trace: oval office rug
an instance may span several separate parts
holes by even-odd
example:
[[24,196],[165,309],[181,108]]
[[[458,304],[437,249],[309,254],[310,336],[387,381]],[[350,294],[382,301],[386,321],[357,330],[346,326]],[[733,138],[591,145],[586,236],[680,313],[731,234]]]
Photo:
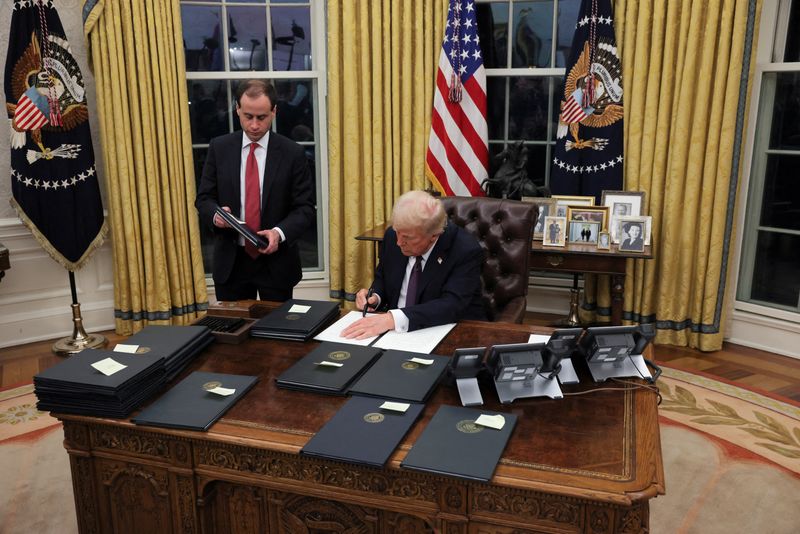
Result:
[[[702,376],[664,367],[658,384],[663,398],[659,411],[667,494],[651,500],[651,532],[657,534],[755,532],[769,534],[797,533],[800,520],[796,497],[800,494],[800,409],[798,405]],[[77,531],[68,455],[63,447],[63,431],[60,423],[46,413],[36,410],[32,384],[0,392],[0,467],[4,480],[0,487],[0,532],[7,534],[71,534]]]

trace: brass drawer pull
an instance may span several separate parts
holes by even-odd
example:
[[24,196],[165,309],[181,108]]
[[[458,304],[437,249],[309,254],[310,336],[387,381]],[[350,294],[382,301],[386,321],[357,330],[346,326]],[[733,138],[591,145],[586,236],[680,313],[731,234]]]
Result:
[[559,255],[549,255],[545,257],[548,264],[554,267],[557,267],[561,265],[564,261],[564,257]]

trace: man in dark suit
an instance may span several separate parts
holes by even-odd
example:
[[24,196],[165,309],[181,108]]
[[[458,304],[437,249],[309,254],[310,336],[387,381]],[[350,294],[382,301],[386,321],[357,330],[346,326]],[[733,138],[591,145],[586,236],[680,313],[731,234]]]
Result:
[[361,309],[388,311],[358,320],[343,331],[343,337],[363,339],[391,330],[402,332],[455,322],[464,319],[487,320],[482,298],[480,273],[484,255],[483,250],[475,237],[454,224],[448,225],[446,215],[440,201],[423,191],[411,191],[399,197],[393,209],[391,226],[384,235],[380,260],[372,287],[373,292],[367,301],[368,289],[361,289],[356,295],[356,306]]
[[[213,276],[217,299],[222,300],[256,299],[284,301],[292,297],[293,288],[301,278],[302,274],[297,240],[313,222],[314,210],[310,172],[302,147],[289,139],[269,130],[276,114],[276,92],[271,83],[258,80],[248,80],[240,83],[236,95],[236,110],[243,130],[215,138],[210,143],[195,203],[201,222],[211,228],[214,234]],[[248,244],[214,212],[218,206],[231,213],[268,241],[268,246],[257,250]]]

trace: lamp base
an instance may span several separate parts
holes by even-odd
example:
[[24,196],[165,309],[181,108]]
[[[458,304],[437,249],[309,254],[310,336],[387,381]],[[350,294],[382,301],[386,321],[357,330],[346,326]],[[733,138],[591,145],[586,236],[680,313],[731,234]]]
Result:
[[54,343],[52,347],[52,351],[59,356],[67,357],[82,351],[87,348],[101,348],[106,346],[107,342],[106,338],[99,334],[87,334],[83,326],[80,308],[80,304],[71,304],[73,315],[73,320],[74,326],[72,336],[63,338]]

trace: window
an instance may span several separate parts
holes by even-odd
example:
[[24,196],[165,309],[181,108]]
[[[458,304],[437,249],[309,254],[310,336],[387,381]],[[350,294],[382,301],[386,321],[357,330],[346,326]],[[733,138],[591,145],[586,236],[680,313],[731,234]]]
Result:
[[[319,277],[324,270],[323,221],[325,197],[317,192],[322,191],[323,172],[321,144],[324,128],[320,106],[325,67],[321,51],[324,46],[323,18],[319,12],[323,7],[318,0],[237,0],[189,1],[181,0],[181,12],[186,65],[193,153],[196,179],[200,180],[209,142],[212,138],[240,129],[235,110],[235,89],[240,80],[252,78],[270,79],[275,86],[278,96],[278,110],[272,130],[294,140],[305,148],[315,185],[316,223],[301,239],[299,245],[305,277]],[[201,226],[201,239],[206,273],[211,271],[212,240],[209,232]]]
[[757,106],[757,118],[750,123],[753,129],[752,154],[737,290],[737,308],[780,317],[786,312],[800,313],[800,190],[797,186],[796,170],[800,165],[800,59],[800,38],[795,30],[800,23],[800,2],[785,1],[766,6],[764,14],[773,31],[765,32],[759,47],[755,78],[758,89],[754,94],[753,106]]
[[[489,150],[492,161],[507,145],[522,140],[528,149],[528,177],[538,185],[548,185],[560,103],[563,93],[563,79],[580,6],[580,0],[500,1],[487,0],[476,5],[481,44],[487,76]],[[490,176],[494,171],[494,165],[490,170]]]

